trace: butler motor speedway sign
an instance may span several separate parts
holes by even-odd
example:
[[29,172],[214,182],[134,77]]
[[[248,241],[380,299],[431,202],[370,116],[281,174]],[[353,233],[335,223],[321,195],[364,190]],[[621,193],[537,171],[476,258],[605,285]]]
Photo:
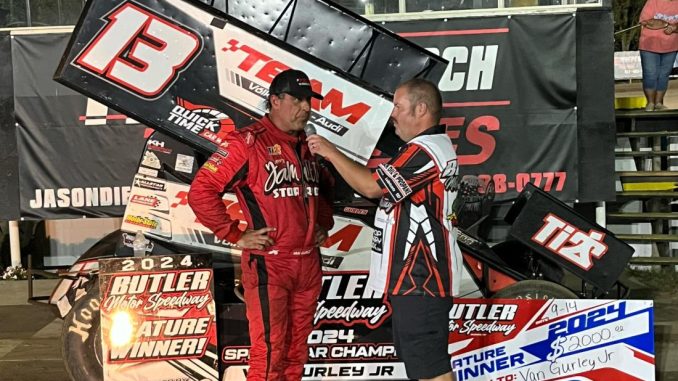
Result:
[[218,380],[216,326],[212,263],[208,254],[191,254],[144,257],[107,259],[100,262],[101,326],[104,378],[109,381],[134,379],[159,380],[177,379],[186,375],[186,370],[190,369],[191,374],[200,375],[201,380]]

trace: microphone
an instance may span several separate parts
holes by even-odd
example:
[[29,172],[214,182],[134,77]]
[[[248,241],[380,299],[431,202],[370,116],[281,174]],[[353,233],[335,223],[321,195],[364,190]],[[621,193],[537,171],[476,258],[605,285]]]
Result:
[[311,136],[317,134],[317,131],[314,125],[309,123],[304,127],[304,131],[306,135],[307,136]]
[[[304,131],[307,137],[309,137],[317,134],[317,131],[314,125],[309,123],[307,123],[304,128]],[[315,157],[315,155],[314,153],[310,154]]]

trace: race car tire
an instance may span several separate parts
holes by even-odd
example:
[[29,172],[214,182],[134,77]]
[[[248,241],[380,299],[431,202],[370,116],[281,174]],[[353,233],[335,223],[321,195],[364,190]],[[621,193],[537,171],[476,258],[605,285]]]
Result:
[[62,330],[62,355],[66,370],[73,381],[103,381],[103,373],[99,306],[100,302],[98,280],[95,279],[91,288],[74,306],[64,319]]
[[493,295],[492,298],[521,299],[578,299],[578,296],[570,290],[556,283],[540,280],[523,280],[502,289]]

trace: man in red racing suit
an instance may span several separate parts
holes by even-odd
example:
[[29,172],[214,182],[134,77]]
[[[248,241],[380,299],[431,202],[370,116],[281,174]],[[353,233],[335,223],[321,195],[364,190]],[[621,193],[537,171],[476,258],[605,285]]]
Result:
[[[247,380],[300,380],[308,357],[307,339],[313,327],[312,322],[321,288],[321,266],[318,246],[327,238],[327,232],[333,225],[332,213],[325,187],[331,187],[331,177],[309,151],[303,130],[310,116],[310,97],[323,98],[312,90],[308,77],[302,71],[288,70],[277,75],[271,84],[268,99],[269,113],[258,122],[230,134],[198,172],[191,186],[188,201],[200,222],[214,232],[217,237],[233,243],[242,249],[242,273],[251,345]],[[229,218],[222,200],[224,191],[231,191],[236,194],[248,227],[243,233],[238,227],[240,221]]]

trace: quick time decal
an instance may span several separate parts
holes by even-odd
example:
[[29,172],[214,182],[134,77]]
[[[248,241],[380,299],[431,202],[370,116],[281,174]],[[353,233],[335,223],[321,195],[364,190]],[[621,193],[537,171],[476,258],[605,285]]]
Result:
[[125,2],[103,18],[105,25],[101,30],[76,58],[73,63],[131,93],[146,98],[154,99],[161,95],[173,84],[180,72],[188,67],[200,50],[203,43],[199,34],[133,2]]
[[590,229],[587,233],[583,231],[552,213],[549,213],[543,218],[544,224],[541,228],[532,238],[533,241],[545,247],[549,250],[571,262],[584,270],[589,270],[593,265],[592,258],[599,259],[606,254],[608,247],[604,242],[605,234],[594,229]]
[[29,201],[29,206],[34,209],[49,208],[83,207],[100,206],[115,206],[126,205],[131,191],[131,187],[127,186],[121,187],[89,187],[59,188],[35,189],[35,197]]
[[226,135],[235,130],[235,125],[232,119],[224,113],[210,106],[194,104],[182,98],[177,98],[177,102],[168,115],[167,120],[173,124],[192,133],[202,137],[216,144],[221,144]]

